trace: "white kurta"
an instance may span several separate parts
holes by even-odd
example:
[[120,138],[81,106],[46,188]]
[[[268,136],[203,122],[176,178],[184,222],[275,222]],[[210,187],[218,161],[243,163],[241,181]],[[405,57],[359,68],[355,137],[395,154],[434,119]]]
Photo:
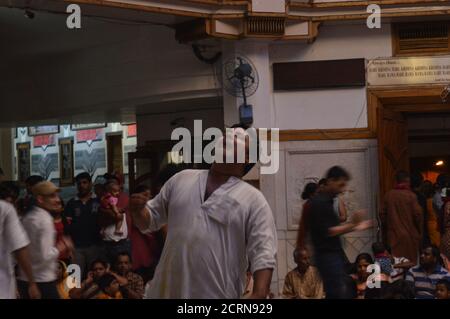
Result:
[[250,262],[252,272],[266,268],[274,269],[276,265],[276,253],[277,247],[276,230],[271,209],[260,191],[237,178],[232,177],[218,189],[204,202],[204,196],[208,174],[208,170],[184,170],[173,177],[165,184],[159,195],[146,204],[152,218],[147,232],[157,230],[167,223],[168,233],[162,255],[154,276],[146,292],[145,298],[179,298],[183,299],[202,298],[238,298],[242,296],[246,280],[246,271]]
[[27,246],[29,242],[27,235],[20,222],[16,211],[13,206],[6,202],[0,200],[0,299],[13,299],[16,297],[15,278],[11,253],[17,250]]
[[[59,251],[56,247],[56,232],[53,219],[49,212],[36,206],[32,210],[26,213],[22,220],[23,225],[27,233],[30,240],[30,255],[33,275],[36,282],[41,283],[54,282],[57,278],[57,260],[59,255]],[[20,268],[18,278],[23,281],[28,281],[25,274]]]

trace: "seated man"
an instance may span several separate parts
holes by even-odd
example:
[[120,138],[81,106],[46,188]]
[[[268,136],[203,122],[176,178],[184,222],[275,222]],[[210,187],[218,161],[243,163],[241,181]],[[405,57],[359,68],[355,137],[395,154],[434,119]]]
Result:
[[450,281],[450,273],[441,266],[440,259],[440,253],[438,248],[434,246],[429,246],[422,250],[420,257],[420,264],[410,269],[406,277],[406,281],[410,282],[414,286],[416,299],[433,299],[436,288],[436,285],[439,280],[444,279]]
[[141,276],[131,271],[132,264],[130,255],[125,252],[123,253],[119,253],[116,260],[115,267],[117,274],[113,272],[110,272],[117,280],[120,286],[121,291],[124,299],[142,299],[144,294],[144,282]]
[[310,260],[308,251],[302,248],[294,250],[294,260],[297,265],[297,267],[286,275],[285,282],[282,294],[284,298],[295,299],[321,299],[325,297],[322,280],[321,279],[318,270],[314,267],[310,265]]

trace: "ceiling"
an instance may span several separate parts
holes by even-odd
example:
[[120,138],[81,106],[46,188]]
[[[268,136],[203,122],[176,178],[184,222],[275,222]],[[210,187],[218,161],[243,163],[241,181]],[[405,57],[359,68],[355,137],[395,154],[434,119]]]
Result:
[[63,53],[93,46],[97,46],[120,41],[130,36],[130,32],[138,32],[141,27],[156,25],[170,25],[185,20],[185,18],[166,15],[148,14],[144,16],[134,11],[109,8],[102,8],[88,7],[82,11],[81,29],[68,29],[66,25],[67,14],[54,9],[48,11],[30,9],[34,14],[33,20],[24,16],[25,10],[16,8],[1,7],[3,0],[0,0],[0,44],[4,49],[0,51],[0,59],[12,63],[29,59],[38,59],[43,55],[53,55]]
[[[26,1],[13,1],[0,0],[0,59],[7,62],[0,65],[0,71],[13,70],[19,65],[24,66],[31,64],[38,63],[43,60],[83,49],[123,42],[135,35],[143,28],[161,28],[161,25],[169,27],[176,23],[185,21],[189,18],[161,14],[145,13],[130,10],[113,8],[102,8],[90,6],[82,6],[82,12],[81,29],[68,29],[66,25],[67,15],[64,10],[68,3],[40,0],[31,2],[30,11],[34,13],[34,19],[25,17],[25,9]],[[52,123],[70,122],[109,121],[135,121],[135,109],[95,110],[98,112],[93,114],[91,110],[79,110],[80,114],[65,114],[62,109],[55,119],[52,114]],[[15,123],[2,123],[9,126],[19,125],[42,124],[30,118],[29,120]],[[13,2],[14,8],[7,6]]]

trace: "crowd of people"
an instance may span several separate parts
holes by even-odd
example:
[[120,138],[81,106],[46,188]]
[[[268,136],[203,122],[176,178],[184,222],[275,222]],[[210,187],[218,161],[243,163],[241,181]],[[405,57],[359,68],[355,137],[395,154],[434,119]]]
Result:
[[[223,136],[218,145],[223,147],[223,158],[211,164],[210,169],[186,169],[182,166],[167,166],[152,185],[152,192],[147,186],[139,185],[129,197],[123,190],[123,178],[115,174],[107,174],[105,183],[93,185],[90,174],[82,173],[76,176],[77,194],[64,205],[59,195],[60,188],[36,175],[26,180],[26,195],[19,197],[20,191],[11,184],[3,184],[0,193],[0,225],[1,231],[0,252],[5,261],[0,264],[0,298],[69,298],[73,299],[162,298],[190,298],[227,299],[243,297],[248,269],[253,284],[248,296],[252,298],[265,298],[270,295],[270,284],[276,264],[277,239],[273,213],[262,193],[241,179],[257,163],[247,161],[227,163],[227,152],[233,151],[237,156],[237,149],[231,149]],[[245,153],[249,154],[249,139],[245,132],[248,127],[237,125],[232,128],[236,132],[233,148],[238,144],[245,145]]]
[[[91,177],[88,173],[80,173],[75,177],[77,194],[65,204],[60,196],[60,189],[50,182],[37,175],[30,176],[25,182],[26,188],[24,196],[20,196],[20,188],[14,182],[4,182],[0,184],[0,224],[5,232],[0,245],[0,252],[4,255],[0,267],[0,298],[92,299],[139,299],[143,297],[145,284],[152,278],[161,253],[165,238],[165,229],[148,234],[142,234],[133,224],[131,215],[127,213],[129,197],[123,190],[123,177],[119,174],[105,174],[103,183],[93,184]],[[141,185],[134,190],[150,199],[151,195],[149,186]],[[12,267],[13,263],[7,251],[13,252],[16,260],[16,267]],[[165,169],[165,174],[175,168]],[[74,270],[73,265],[80,267]]]
[[[306,185],[302,194],[304,202],[299,228],[294,258],[297,267],[286,275],[283,296],[287,298],[316,298],[320,297],[335,298],[378,299],[402,298],[407,299],[450,299],[449,249],[450,223],[450,179],[445,173],[438,176],[436,184],[426,181],[420,173],[409,174],[400,170],[396,175],[396,186],[386,194],[379,224],[381,230],[380,241],[373,243],[371,251],[359,254],[353,263],[349,262],[339,240],[339,236],[352,231],[370,228],[370,221],[361,221],[361,212],[353,213],[351,219],[347,220],[348,214],[341,196],[351,176],[341,167],[332,167],[327,174],[327,178]],[[312,254],[315,258],[316,267],[309,261]]]
[[[242,179],[256,163],[215,161],[208,170],[186,169],[182,166],[170,165],[161,171],[151,188],[141,184],[129,195],[125,193],[123,177],[119,174],[105,174],[104,182],[93,185],[92,178],[88,173],[80,173],[75,177],[77,192],[65,205],[61,199],[59,187],[39,176],[30,176],[26,181],[26,190],[24,196],[13,182],[0,183],[0,298],[94,299],[191,298],[225,299],[250,298],[273,298],[270,288],[273,272],[276,267],[277,233],[272,210],[261,192]],[[342,235],[373,228],[377,222],[367,219],[365,210],[349,212],[342,197],[352,176],[345,169],[335,166],[328,170],[321,181],[307,185],[301,197],[305,200],[293,257],[297,267],[287,274],[281,296],[290,299],[333,299],[450,298],[448,265],[450,232],[450,188],[448,175],[439,176],[434,186],[419,174],[397,173],[395,187],[386,194],[380,221],[381,234],[370,251],[358,255],[352,264],[348,259],[340,241]],[[240,143],[245,145],[246,155],[250,149],[242,127],[237,126],[234,147]],[[224,160],[229,149],[224,147]]]

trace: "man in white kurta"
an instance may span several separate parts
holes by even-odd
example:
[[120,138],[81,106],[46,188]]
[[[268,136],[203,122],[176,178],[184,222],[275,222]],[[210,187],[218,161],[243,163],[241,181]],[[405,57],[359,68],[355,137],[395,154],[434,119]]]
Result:
[[169,229],[163,252],[154,277],[147,289],[145,298],[241,298],[246,281],[246,271],[250,262],[252,274],[260,270],[275,268],[277,243],[275,226],[271,209],[260,191],[233,175],[204,201],[209,170],[185,170],[172,177],[163,187],[158,195],[147,203],[146,207],[150,214],[150,222],[145,232],[156,231],[167,223]]
[[14,270],[12,258],[13,253],[28,246],[29,242],[27,235],[20,222],[16,211],[12,205],[4,201],[0,200],[0,299],[14,299],[16,296],[16,290]]

